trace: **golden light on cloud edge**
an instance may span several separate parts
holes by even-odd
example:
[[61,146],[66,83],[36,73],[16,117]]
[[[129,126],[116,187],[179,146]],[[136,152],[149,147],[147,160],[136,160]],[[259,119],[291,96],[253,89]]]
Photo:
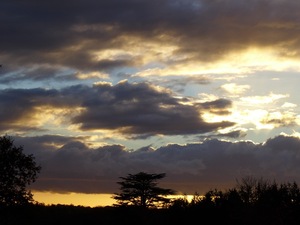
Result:
[[108,79],[109,77],[109,75],[105,73],[97,72],[92,72],[88,73],[77,73],[76,76],[78,79],[82,80],[94,78],[97,79]]
[[236,96],[240,95],[244,93],[251,88],[250,85],[238,85],[234,83],[227,83],[229,84],[225,84],[221,86],[222,87],[220,88],[224,90],[231,95]]
[[[242,75],[251,74],[257,71],[269,70],[272,71],[300,71],[299,60],[291,58],[285,58],[279,55],[276,49],[264,48],[250,48],[243,51],[229,53],[224,57],[211,62],[201,62],[201,60],[193,59],[187,55],[186,56],[187,60],[177,61],[176,64],[172,64],[164,63],[164,67],[158,67],[154,66],[141,70],[133,75],[138,77],[161,76],[189,76],[210,75],[210,79],[229,79],[231,74],[235,74],[233,79]],[[155,61],[156,60],[151,58],[148,63]],[[218,77],[218,74],[222,75],[226,74],[226,76]]]

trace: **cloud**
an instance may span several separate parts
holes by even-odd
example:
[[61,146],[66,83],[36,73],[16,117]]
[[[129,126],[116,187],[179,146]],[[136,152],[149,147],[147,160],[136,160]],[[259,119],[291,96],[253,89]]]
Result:
[[209,111],[209,113],[220,115],[225,115],[230,114],[230,109],[232,105],[232,102],[230,100],[224,99],[218,99],[213,101],[202,103],[200,103],[201,107],[204,109]]
[[[113,130],[126,135],[161,135],[193,134],[204,133],[232,126],[235,124],[227,121],[212,123],[205,122],[201,117],[201,108],[192,102],[187,102],[181,103],[180,99],[173,97],[171,91],[145,83],[130,83],[123,81],[114,86],[106,82],[100,82],[91,87],[82,85],[72,86],[61,89],[52,89],[46,90],[41,88],[33,89],[6,89],[0,91],[0,105],[4,110],[1,111],[2,120],[1,125],[2,129],[25,129],[31,127],[42,128],[49,120],[59,123],[58,120],[62,121],[66,124],[78,125],[79,129],[83,131],[94,130]],[[211,102],[202,107],[218,112],[226,109],[230,103],[223,99]]]
[[281,127],[296,126],[297,124],[297,116],[295,113],[287,111],[283,112],[276,112],[268,113],[261,121],[261,123],[266,124],[273,125],[273,127]]
[[31,187],[35,190],[44,191],[67,192],[96,193],[114,193],[119,188],[116,183],[120,176],[125,176],[129,173],[136,173],[142,171],[153,173],[165,172],[167,176],[161,184],[183,193],[193,194],[197,192],[203,193],[211,188],[230,188],[234,186],[237,179],[247,176],[261,177],[279,182],[283,181],[300,182],[299,152],[300,138],[280,135],[269,139],[264,143],[256,143],[246,141],[236,142],[231,142],[212,139],[198,143],[182,145],[172,144],[154,149],[148,146],[134,151],[128,149],[120,145],[108,145],[96,148],[91,148],[86,144],[88,139],[82,139],[48,135],[37,137],[16,137],[16,145],[22,144],[26,153],[33,153],[37,162],[41,164],[42,170],[36,183]]
[[[47,116],[51,116],[52,113],[56,114],[55,110],[59,109],[68,111],[67,107],[75,107],[78,103],[72,96],[62,95],[59,91],[54,89],[50,90],[46,90],[42,88],[35,88],[33,89],[8,89],[0,90],[0,104],[1,108],[0,115],[2,119],[0,123],[1,130],[4,131],[7,129],[16,130],[22,130],[24,131],[32,129],[42,129],[43,121],[47,120]],[[57,112],[62,114],[62,111]]]
[[80,115],[74,118],[72,122],[81,124],[80,129],[85,130],[108,129],[118,129],[121,133],[134,134],[165,134],[169,135],[178,134],[190,134],[203,133],[234,125],[227,121],[216,123],[207,123],[201,119],[200,110],[197,106],[193,105],[181,104],[177,98],[171,97],[171,93],[161,90],[157,90],[152,86],[146,83],[142,83],[131,84],[127,82],[122,82],[114,86],[106,86],[98,85],[94,87],[95,94],[82,104],[85,109]]
[[243,97],[242,96],[241,101],[252,104],[253,105],[269,104],[273,102],[277,101],[281,99],[289,97],[289,95],[287,94],[279,94],[269,93],[269,95],[265,96],[253,96]]
[[[193,75],[179,74],[181,75],[167,76],[163,76],[162,78],[158,78],[156,77],[153,79],[153,83],[157,83],[158,85],[166,87],[170,89],[175,90],[178,92],[184,92],[184,89],[188,87],[188,85],[194,85],[192,84],[201,85],[207,85],[211,83],[210,79],[207,77],[202,75],[196,74],[198,75]],[[150,75],[148,78],[148,80],[152,80],[151,77],[155,76],[154,75]]]
[[224,132],[215,134],[205,135],[201,136],[200,134],[199,138],[203,139],[214,138],[230,138],[234,139],[242,137],[244,137],[248,134],[243,130],[234,130],[232,131]]
[[250,89],[250,86],[248,85],[238,85],[234,83],[228,83],[223,85],[222,84],[221,89],[230,94],[234,96],[238,96],[242,94],[243,94]]
[[[299,42],[297,38],[299,34],[299,3],[292,0],[280,1],[263,0],[243,1],[229,0],[221,1],[193,0],[185,1],[159,0],[147,1],[123,0],[103,1],[99,2],[78,0],[72,3],[72,7],[67,1],[59,1],[55,0],[50,3],[41,3],[31,0],[24,4],[17,1],[5,1],[1,5],[1,26],[3,35],[0,36],[1,52],[0,58],[3,63],[15,68],[24,68],[39,64],[48,64],[89,71],[109,71],[114,68],[137,66],[144,66],[154,61],[152,56],[150,61],[146,51],[135,49],[136,43],[153,44],[160,46],[173,46],[172,55],[177,56],[179,61],[206,62],[216,61],[225,57],[230,53],[245,51],[252,47],[265,48],[275,48],[276,56],[290,58],[299,58]],[[121,54],[109,59],[95,59],[95,53],[114,49],[123,50],[129,54],[125,57]],[[162,63],[168,66],[177,62],[168,57],[160,57]]]

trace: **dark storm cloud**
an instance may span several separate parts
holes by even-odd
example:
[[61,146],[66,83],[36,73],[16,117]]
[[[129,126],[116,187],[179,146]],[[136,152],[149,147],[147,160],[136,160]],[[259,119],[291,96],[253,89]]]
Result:
[[252,46],[261,47],[278,47],[278,54],[289,57],[299,57],[299,42],[300,2],[291,0],[279,1],[269,0],[188,0],[184,1],[162,0],[142,1],[130,0],[106,0],[102,1],[80,0],[70,2],[65,0],[46,2],[31,0],[24,2],[13,0],[5,0],[1,2],[0,21],[1,32],[0,41],[1,51],[0,58],[3,64],[9,64],[19,67],[41,63],[46,63],[79,69],[92,70],[105,70],[122,66],[130,66],[143,62],[133,56],[126,59],[106,59],[98,62],[94,57],[93,52],[105,49],[121,49],[129,45],[129,39],[123,37],[136,37],[140,42],[147,41],[157,42],[161,45],[170,44],[178,46],[177,53],[192,53],[186,60],[198,60],[211,61],[220,58],[233,51],[245,50]]
[[165,134],[169,135],[180,134],[187,134],[204,133],[234,125],[234,123],[227,121],[216,123],[208,123],[202,120],[198,106],[193,106],[181,104],[179,99],[173,98],[169,92],[156,90],[154,86],[144,83],[131,84],[127,82],[122,82],[114,86],[102,85],[101,84],[94,87],[95,94],[90,96],[82,105],[86,110],[80,115],[74,118],[71,122],[81,124],[81,130],[106,129],[118,129],[123,132],[129,134],[148,134],[152,135],[159,134]]
[[[231,142],[212,139],[199,143],[183,145],[172,144],[155,149],[148,146],[134,151],[129,151],[120,145],[113,145],[96,148],[91,148],[84,144],[84,140],[53,136],[41,137],[30,137],[16,138],[16,145],[23,144],[26,153],[34,153],[37,162],[41,164],[42,170],[37,182],[33,185],[33,189],[43,191],[100,193],[111,193],[116,192],[118,187],[116,183],[121,176],[142,171],[153,173],[165,172],[167,176],[162,184],[183,193],[193,194],[197,192],[202,193],[212,188],[231,188],[236,183],[236,179],[240,179],[246,176],[250,176],[279,181],[293,181],[300,182],[300,164],[299,159],[300,139],[295,137],[279,136],[269,139],[264,143],[256,144],[252,142]],[[54,147],[58,145],[62,147]]]
[[[192,105],[182,104],[179,99],[172,96],[172,93],[165,90],[159,90],[155,87],[147,83],[136,83],[132,84],[125,81],[113,86],[107,83],[100,83],[91,87],[81,85],[73,86],[57,90],[53,89],[47,90],[39,88],[35,89],[6,89],[0,91],[0,104],[1,128],[4,130],[13,125],[19,126],[19,129],[24,128],[24,124],[28,123],[29,119],[34,120],[34,115],[43,113],[40,107],[45,106],[52,108],[68,108],[72,111],[79,107],[84,108],[80,114],[74,116],[66,114],[65,120],[71,123],[80,125],[80,129],[85,130],[91,130],[104,129],[115,130],[121,133],[129,135],[150,135],[165,134],[169,135],[182,134],[193,134],[209,132],[234,125],[234,123],[227,121],[215,123],[206,123],[201,117],[201,109],[196,105]],[[220,106],[216,106],[216,110],[227,109],[227,105]],[[186,98],[184,103],[189,103]]]

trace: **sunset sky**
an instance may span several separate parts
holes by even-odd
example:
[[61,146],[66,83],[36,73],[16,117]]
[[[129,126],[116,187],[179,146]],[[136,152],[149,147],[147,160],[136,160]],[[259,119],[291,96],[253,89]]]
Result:
[[30,187],[39,200],[46,196],[63,196],[74,200],[76,195],[117,193],[119,177],[143,171],[150,173],[167,173],[159,185],[186,194],[202,193],[212,188],[232,188],[237,180],[247,176],[262,177],[278,181],[300,181],[300,1],[290,0],[67,0],[38,1],[2,0],[0,10],[0,65],[0,133],[14,138],[16,145],[23,145],[25,154],[33,154],[42,169],[36,182]]

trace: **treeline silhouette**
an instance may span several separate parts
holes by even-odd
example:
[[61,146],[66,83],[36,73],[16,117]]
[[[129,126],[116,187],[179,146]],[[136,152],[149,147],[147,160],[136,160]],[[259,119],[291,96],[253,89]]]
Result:
[[8,206],[0,208],[0,225],[13,225],[17,224],[28,225],[33,225],[37,224],[41,225],[78,224],[92,225],[96,224],[111,225],[132,225],[136,224],[143,225],[199,224],[212,225],[216,224],[221,225],[300,225],[300,190],[296,182],[277,183],[276,181],[270,181],[259,178],[247,177],[237,182],[236,186],[227,190],[223,190],[214,189],[207,191],[204,195],[194,194],[192,200],[188,201],[186,197],[177,198],[172,201],[163,207],[144,208],[131,206],[123,207],[110,206],[106,207],[88,207],[68,205],[44,205],[39,203],[31,204],[24,206]]

